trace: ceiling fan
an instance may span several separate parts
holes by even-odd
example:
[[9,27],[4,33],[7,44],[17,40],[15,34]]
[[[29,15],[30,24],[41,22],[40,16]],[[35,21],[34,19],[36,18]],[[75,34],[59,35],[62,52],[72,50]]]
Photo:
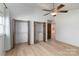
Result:
[[67,10],[60,10],[66,5],[62,4],[60,4],[60,5],[56,7],[58,8],[54,8],[54,3],[53,5],[53,9],[49,10],[50,9],[43,9],[43,11],[47,11],[49,13],[43,15],[45,16],[50,14],[54,16],[55,16],[59,13],[67,13],[69,11]]

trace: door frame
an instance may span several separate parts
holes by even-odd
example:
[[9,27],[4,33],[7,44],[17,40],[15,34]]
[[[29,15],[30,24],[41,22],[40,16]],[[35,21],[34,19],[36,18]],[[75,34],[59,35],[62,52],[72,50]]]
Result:
[[34,21],[34,45],[35,43],[35,39],[36,41],[35,36],[36,31],[35,29],[36,25],[35,27],[35,23],[43,24],[43,41],[46,42],[46,23],[44,22],[40,22]]
[[28,24],[28,42],[27,42],[29,46],[30,44],[30,21],[18,20],[14,20],[14,24],[13,35],[13,48],[15,48],[16,42],[15,44],[16,40],[16,22],[27,22]]

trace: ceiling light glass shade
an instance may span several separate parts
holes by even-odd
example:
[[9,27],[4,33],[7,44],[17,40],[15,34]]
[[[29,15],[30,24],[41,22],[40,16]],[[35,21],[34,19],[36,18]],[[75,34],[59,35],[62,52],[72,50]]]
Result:
[[52,13],[50,14],[52,15],[56,15],[58,13],[54,12]]

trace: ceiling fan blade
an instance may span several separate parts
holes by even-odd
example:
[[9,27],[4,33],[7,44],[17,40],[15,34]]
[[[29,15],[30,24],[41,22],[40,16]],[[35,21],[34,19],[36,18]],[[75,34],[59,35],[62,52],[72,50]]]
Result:
[[66,5],[61,4],[57,7],[57,11],[58,10],[64,7]]
[[47,15],[51,13],[46,13],[48,14],[44,14],[45,17]]
[[45,9],[41,9],[44,11],[50,11],[52,10]]
[[62,13],[67,13],[69,11],[67,10],[61,10],[63,11],[58,11]]
[[55,17],[57,15],[52,15]]

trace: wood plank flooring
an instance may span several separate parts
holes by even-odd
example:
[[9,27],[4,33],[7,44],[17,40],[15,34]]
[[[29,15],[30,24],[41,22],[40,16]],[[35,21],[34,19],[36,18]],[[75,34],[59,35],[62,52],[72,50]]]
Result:
[[27,43],[20,44],[16,45],[17,46],[13,49],[7,52],[6,51],[6,56],[79,56],[79,48],[77,47],[72,46],[58,41],[52,42],[54,41],[50,40],[46,42],[40,42],[36,44],[32,45],[27,45]]

